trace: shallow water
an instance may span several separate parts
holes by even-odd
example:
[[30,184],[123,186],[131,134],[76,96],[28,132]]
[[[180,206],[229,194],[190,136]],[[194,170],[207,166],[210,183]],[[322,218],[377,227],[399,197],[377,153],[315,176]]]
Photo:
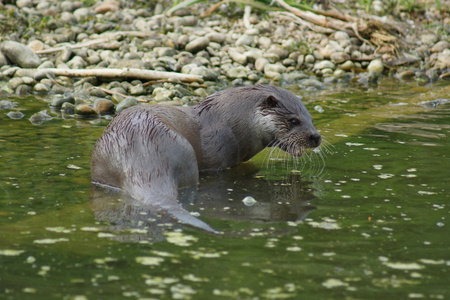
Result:
[[[18,103],[17,108],[0,110],[0,291],[4,299],[102,299],[106,298],[157,299],[378,299],[382,297],[393,299],[447,299],[450,295],[450,226],[449,222],[450,146],[450,85],[418,86],[388,79],[377,86],[334,86],[321,91],[302,91],[292,87],[288,88],[302,96],[326,142],[320,151],[295,161],[278,152],[264,151],[250,162],[222,174],[203,174],[198,192],[183,201],[187,209],[222,233],[217,235],[176,224],[171,219],[157,214],[151,217],[143,212],[125,213],[122,206],[105,203],[105,196],[98,196],[89,181],[89,163],[91,148],[109,121],[66,118],[52,114],[55,118],[40,125],[32,125],[29,120],[32,114],[46,108],[42,98],[10,99]],[[6,114],[18,110],[26,115],[23,119],[11,119]],[[253,197],[257,202],[241,202],[247,196]]]

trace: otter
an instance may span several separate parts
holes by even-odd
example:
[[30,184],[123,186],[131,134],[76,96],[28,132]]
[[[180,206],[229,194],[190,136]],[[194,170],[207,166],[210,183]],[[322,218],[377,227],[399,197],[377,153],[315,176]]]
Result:
[[182,107],[146,104],[131,107],[121,112],[112,120],[94,146],[91,161],[91,178],[93,183],[120,189],[126,192],[134,199],[147,206],[167,212],[179,221],[210,231],[215,232],[209,225],[191,215],[178,204],[178,189],[185,187],[198,186],[200,171],[222,170],[239,164],[250,159],[266,147],[278,147],[295,157],[301,156],[307,148],[314,148],[320,145],[321,137],[313,124],[312,118],[300,98],[285,89],[273,86],[256,86],[231,88],[212,94],[195,106],[189,107]]

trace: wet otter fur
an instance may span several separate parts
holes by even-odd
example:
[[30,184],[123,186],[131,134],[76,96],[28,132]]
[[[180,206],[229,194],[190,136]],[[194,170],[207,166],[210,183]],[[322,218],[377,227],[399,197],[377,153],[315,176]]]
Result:
[[258,85],[249,87],[231,88],[213,94],[194,107],[181,107],[145,104],[132,107],[123,111],[114,118],[94,146],[91,162],[91,177],[93,182],[121,189],[127,192],[135,199],[151,206],[168,212],[180,221],[210,231],[214,231],[209,225],[191,215],[179,205],[177,200],[179,188],[198,185],[199,171],[212,170],[220,170],[237,165],[248,160],[268,146],[279,147],[294,156],[300,156],[306,148],[313,148],[320,145],[321,137],[313,125],[311,116],[299,98],[288,91],[279,87]]

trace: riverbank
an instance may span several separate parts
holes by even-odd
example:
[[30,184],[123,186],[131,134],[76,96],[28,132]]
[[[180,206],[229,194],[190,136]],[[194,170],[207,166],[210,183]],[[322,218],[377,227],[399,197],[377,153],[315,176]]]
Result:
[[[203,3],[180,9],[168,15],[169,5],[145,3],[141,5],[124,1],[110,1],[89,5],[84,1],[40,1],[20,0],[14,5],[5,3],[1,9],[3,15],[1,19],[2,38],[0,46],[0,93],[3,99],[11,95],[26,95],[32,93],[49,96],[49,106],[59,109],[68,116],[95,116],[113,114],[140,102],[163,103],[175,105],[189,105],[224,87],[257,84],[296,84],[307,90],[322,89],[335,83],[357,81],[366,85],[375,84],[381,76],[389,76],[396,80],[414,80],[421,86],[450,78],[449,1],[444,1],[439,8],[431,6],[408,12],[399,7],[382,17],[367,14],[365,10],[354,7],[336,13],[341,19],[342,29],[326,26],[339,18],[321,15],[325,10],[315,10],[316,19],[325,18],[327,23],[322,24],[299,17],[294,10],[262,11],[230,3],[219,6],[211,13],[211,4]],[[385,15],[388,8],[382,1],[372,1],[372,12]]]

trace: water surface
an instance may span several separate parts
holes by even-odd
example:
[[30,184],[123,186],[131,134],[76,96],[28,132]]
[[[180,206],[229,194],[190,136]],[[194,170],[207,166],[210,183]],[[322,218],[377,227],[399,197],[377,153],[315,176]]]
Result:
[[[302,96],[326,142],[320,151],[295,161],[280,152],[264,151],[250,162],[222,174],[203,174],[198,192],[182,199],[186,209],[223,233],[216,235],[175,223],[166,216],[133,209],[123,210],[125,199],[113,196],[98,195],[89,182],[89,161],[93,144],[109,121],[77,119],[50,113],[54,118],[40,125],[31,125],[31,115],[46,108],[48,99],[35,97],[8,99],[18,103],[16,108],[0,110],[0,289],[4,299],[255,299],[395,299],[447,299],[450,295],[450,232],[449,228],[450,140],[450,86],[446,84],[424,86],[387,79],[378,86],[333,86],[321,91],[303,91],[292,86],[287,88]],[[6,116],[11,111],[21,111],[26,117],[16,120]],[[247,196],[254,198],[256,203],[241,201]]]

